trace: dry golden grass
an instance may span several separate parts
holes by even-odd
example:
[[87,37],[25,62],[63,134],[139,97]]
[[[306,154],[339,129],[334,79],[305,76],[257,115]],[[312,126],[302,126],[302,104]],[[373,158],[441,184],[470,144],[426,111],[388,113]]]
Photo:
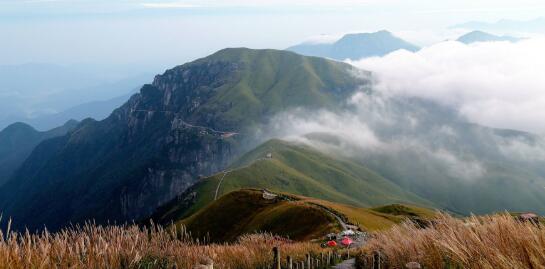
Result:
[[545,268],[545,229],[528,222],[520,222],[508,215],[499,215],[458,219],[441,214],[430,228],[420,229],[409,223],[396,226],[387,231],[376,233],[367,246],[362,251],[367,256],[375,251],[379,251],[383,256],[388,268],[403,268],[406,263],[415,261],[427,268],[527,268]]
[[214,262],[214,268],[251,269],[269,267],[272,262],[272,248],[276,246],[280,248],[281,254],[288,253],[298,260],[303,260],[304,255],[308,253],[317,253],[321,251],[319,245],[311,243],[293,243],[268,234],[242,236],[235,244],[203,244],[190,239],[183,231],[176,231],[174,224],[172,229],[165,229],[155,225],[150,228],[144,228],[132,225],[103,227],[88,224],[81,227],[75,227],[56,233],[45,232],[38,234],[8,232],[3,234],[0,230],[0,269],[54,268],[192,268],[201,261],[211,258]]

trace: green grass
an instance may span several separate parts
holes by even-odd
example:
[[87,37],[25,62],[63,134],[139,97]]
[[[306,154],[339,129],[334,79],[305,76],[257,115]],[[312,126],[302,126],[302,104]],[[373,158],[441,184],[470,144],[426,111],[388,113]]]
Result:
[[[351,223],[358,224],[363,230],[375,230],[385,228],[404,220],[406,216],[398,216],[364,208],[394,203],[413,204],[431,207],[431,203],[411,193],[404,191],[396,185],[360,165],[349,160],[327,156],[307,147],[278,140],[271,140],[245,155],[231,166],[230,171],[223,179],[218,192],[218,197],[238,190],[251,188],[260,189],[267,189],[275,192],[298,196],[313,202],[333,209],[347,216]],[[172,220],[180,220],[186,218],[213,203],[216,190],[224,173],[219,173],[208,178],[203,179],[183,195],[196,194],[195,198],[189,203],[171,202],[164,206],[154,217],[157,221],[166,223]],[[430,213],[424,209],[411,206],[406,206],[419,214]],[[272,153],[272,158],[264,158],[268,153]]]
[[372,208],[374,211],[387,214],[398,216],[417,217],[431,218],[435,217],[436,213],[434,210],[415,206],[412,205],[394,204],[389,205]]
[[[220,188],[220,193],[226,193],[236,189],[252,187],[257,188],[266,188],[276,191],[285,192],[358,206],[374,206],[392,203],[406,203],[426,205],[432,205],[432,203],[421,198],[416,195],[404,190],[395,184],[361,165],[348,159],[337,157],[328,156],[308,147],[279,140],[270,140],[247,154],[232,165],[233,171],[226,176]],[[208,184],[216,185],[221,175],[216,175],[209,179]],[[274,157],[270,159],[263,159],[269,152]]]
[[[348,222],[357,226],[362,230],[369,231],[383,230],[412,218],[429,219],[436,217],[436,211],[428,208],[411,205],[394,204],[381,206],[374,208],[365,208],[313,198],[298,196],[294,196],[302,201],[323,206],[344,216]],[[380,209],[385,209],[387,208],[398,208],[397,211],[386,212],[386,210],[381,211]],[[405,213],[409,211],[409,215]]]
[[291,52],[274,50],[254,50],[242,48],[235,49],[225,49],[205,58],[196,61],[190,64],[195,65],[213,62],[225,62],[236,63],[236,69],[230,74],[229,81],[217,88],[214,95],[207,102],[200,105],[192,114],[197,115],[209,114],[216,118],[215,121],[221,121],[233,126],[250,126],[261,121],[264,116],[270,116],[287,109],[296,107],[337,109],[342,101],[354,93],[354,90],[364,85],[368,85],[368,81],[355,77],[352,72],[353,68],[347,64],[314,57],[306,57]]
[[[243,234],[258,232],[265,232],[286,237],[295,240],[307,240],[320,238],[329,233],[340,231],[340,225],[337,219],[322,207],[327,208],[343,217],[347,222],[359,226],[361,230],[372,231],[387,229],[410,218],[404,215],[382,213],[372,209],[358,207],[312,198],[284,193],[278,194],[291,199],[283,199],[267,200],[262,197],[262,191],[254,189],[243,189],[228,193],[199,210],[189,217],[175,222],[176,225],[184,225],[189,232],[195,237],[217,242],[233,241]],[[409,217],[432,217],[432,212],[422,208],[411,206],[411,211],[416,213]],[[402,205],[391,205],[397,207]]]
[[[237,190],[245,188],[264,188],[279,192],[283,192],[310,197],[362,207],[369,207],[393,203],[407,203],[423,205],[432,207],[432,203],[409,192],[405,191],[390,181],[374,173],[365,167],[351,161],[327,156],[313,149],[279,140],[271,140],[245,155],[231,166],[231,171],[226,175],[219,188],[218,196]],[[195,188],[198,194],[195,203],[179,217],[186,217],[213,201],[216,189],[224,173],[219,173],[199,182]],[[264,158],[269,152],[274,157],[270,159]]]
[[320,237],[328,233],[339,230],[339,225],[331,214],[319,208],[300,201],[269,200],[263,199],[261,191],[245,189],[229,193],[205,207],[190,217],[176,223],[185,225],[187,229],[196,238],[207,238],[211,241],[216,242],[233,241],[241,235],[258,232],[266,232],[296,240],[307,240]]

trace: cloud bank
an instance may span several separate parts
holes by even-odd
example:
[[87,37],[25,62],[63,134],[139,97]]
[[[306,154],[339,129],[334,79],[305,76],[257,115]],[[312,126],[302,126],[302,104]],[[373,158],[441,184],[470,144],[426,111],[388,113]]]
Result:
[[433,106],[427,107],[408,103],[404,100],[374,94],[370,95],[360,92],[355,95],[347,101],[347,108],[341,112],[332,112],[327,110],[311,111],[299,109],[284,112],[275,116],[265,130],[259,133],[259,136],[266,136],[265,140],[273,137],[305,144],[313,147],[329,154],[339,155],[362,160],[362,162],[395,156],[396,161],[403,162],[410,161],[411,156],[418,156],[422,163],[441,170],[450,177],[469,180],[480,178],[486,172],[486,168],[472,154],[464,154],[462,148],[459,144],[459,132],[448,125],[457,117],[445,113],[439,117],[447,123],[443,124],[429,116],[437,112]]
[[377,90],[388,96],[411,96],[429,99],[454,108],[461,114],[473,122],[492,127],[522,130],[541,134],[545,133],[545,76],[543,72],[545,68],[545,38],[533,38],[516,43],[500,42],[477,43],[469,46],[453,41],[442,42],[413,53],[406,51],[397,51],[383,57],[372,58],[351,62],[355,66],[372,71],[378,80]]

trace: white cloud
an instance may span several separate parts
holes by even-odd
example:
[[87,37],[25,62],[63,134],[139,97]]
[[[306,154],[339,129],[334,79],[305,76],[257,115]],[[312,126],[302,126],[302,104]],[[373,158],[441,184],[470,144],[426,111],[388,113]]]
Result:
[[361,68],[372,71],[379,80],[376,89],[387,95],[402,96],[414,96],[430,99],[453,107],[474,122],[493,127],[516,129],[545,134],[545,76],[543,72],[545,68],[545,39],[533,38],[516,43],[498,42],[477,43],[469,46],[455,41],[444,42],[425,48],[418,52],[398,51],[381,58],[371,58],[351,63]]
[[443,144],[435,140],[457,140],[457,133],[449,125],[443,125],[423,127],[418,117],[409,109],[396,110],[400,107],[389,98],[384,98],[378,95],[369,95],[362,93],[357,93],[347,102],[348,108],[342,112],[297,110],[283,112],[275,116],[268,127],[258,135],[265,140],[275,137],[308,145],[327,153],[351,157],[363,160],[380,156],[405,156],[409,154],[416,154],[427,161],[423,162],[435,165],[444,170],[446,174],[452,177],[467,180],[478,179],[486,173],[486,167],[472,156],[461,153],[448,148],[448,143]]
[[[369,127],[365,121],[361,120],[357,113],[347,112],[339,114],[324,110],[314,112],[310,113],[304,110],[296,110],[294,111],[289,111],[276,115],[269,127],[273,130],[272,136],[279,137],[289,140],[295,140],[303,142],[310,143],[304,136],[308,134],[317,133],[331,135],[341,139],[339,142],[344,144],[357,145],[360,149],[376,149],[384,146],[374,133]],[[329,143],[325,143],[314,146],[322,147],[326,147]]]
[[173,0],[171,1],[149,1],[141,4],[142,6],[152,8],[187,8],[199,6],[200,7],[275,7],[288,5],[292,7],[303,7],[307,6],[322,7],[354,7],[380,3],[382,1],[370,0],[340,0],[336,1],[316,0],[302,0],[294,2],[289,0],[277,0],[273,1],[265,0],[233,0],[229,1],[209,0],[178,0],[180,1]]
[[184,3],[182,2],[150,2],[148,3],[141,3],[141,6],[148,8],[191,8],[200,7],[197,5]]
[[507,138],[497,137],[496,142],[498,145],[501,152],[505,156],[515,160],[527,161],[532,162],[541,162],[545,161],[545,141],[542,139],[538,139],[534,141],[530,141],[522,137],[518,137],[506,139]]

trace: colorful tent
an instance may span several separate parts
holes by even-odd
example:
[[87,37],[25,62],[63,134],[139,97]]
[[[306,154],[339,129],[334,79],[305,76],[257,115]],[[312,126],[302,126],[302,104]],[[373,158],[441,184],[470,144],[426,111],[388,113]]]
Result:
[[341,243],[346,246],[348,246],[352,244],[353,243],[352,239],[348,238],[350,237],[345,236],[342,240]]

